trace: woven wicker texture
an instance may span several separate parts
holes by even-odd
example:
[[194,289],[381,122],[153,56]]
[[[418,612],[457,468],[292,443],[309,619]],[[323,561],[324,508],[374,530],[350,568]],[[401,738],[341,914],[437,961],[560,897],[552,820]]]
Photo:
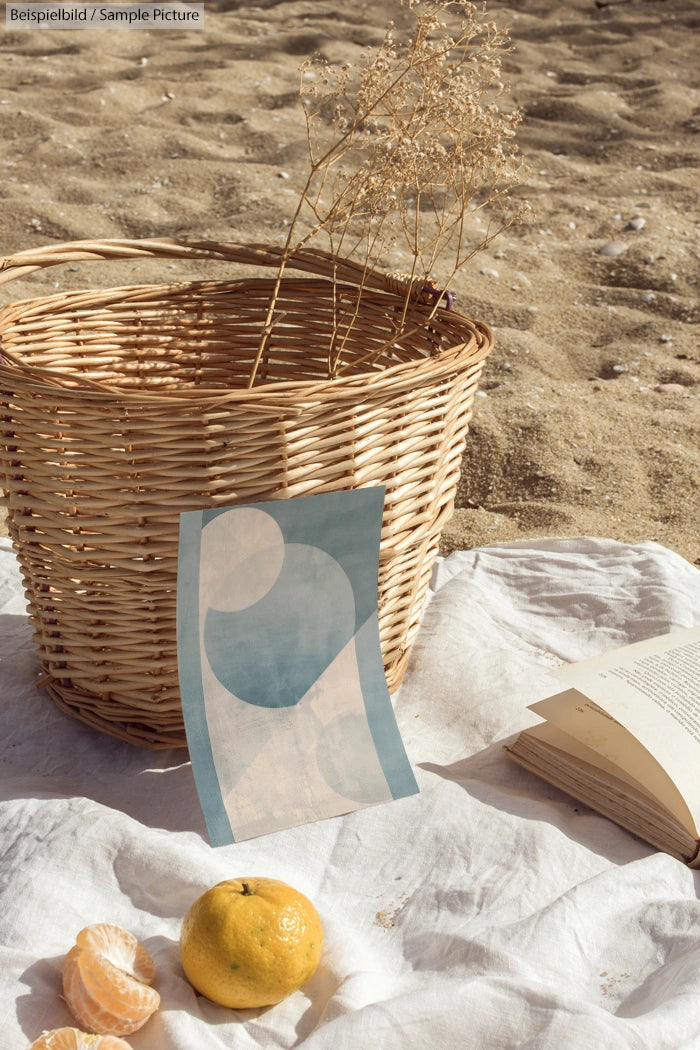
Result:
[[[186,745],[177,671],[176,600],[179,516],[182,511],[382,484],[386,486],[378,585],[380,640],[389,690],[399,686],[418,625],[442,528],[452,512],[473,399],[483,362],[493,343],[488,328],[449,309],[430,310],[419,297],[408,306],[407,336],[395,340],[397,317],[407,310],[392,278],[362,270],[320,253],[306,252],[293,258],[293,268],[308,275],[283,278],[272,333],[252,388],[248,387],[275,275],[65,293],[12,303],[0,311],[0,478],[43,673],[42,682],[61,709],[116,737],[153,748]],[[257,267],[276,267],[280,253],[265,247],[157,241],[79,242],[20,253],[0,263],[0,282],[58,263],[145,257],[242,263]],[[337,352],[331,337],[352,316],[355,322],[343,344],[337,377],[329,379],[329,355]]]

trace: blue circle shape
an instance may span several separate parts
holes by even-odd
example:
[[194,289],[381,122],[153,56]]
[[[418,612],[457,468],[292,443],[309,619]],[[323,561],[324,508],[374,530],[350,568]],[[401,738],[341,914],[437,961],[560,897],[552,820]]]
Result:
[[365,717],[357,712],[347,712],[339,715],[323,728],[317,740],[316,760],[319,771],[328,785],[341,796],[362,805],[372,805],[388,800],[389,790],[377,756],[370,728]]
[[211,669],[221,684],[236,697],[250,704],[267,708],[289,707],[298,703],[353,637],[355,626],[355,605],[352,586],[343,568],[326,552],[312,545],[286,543],[282,568],[270,590],[254,605],[239,611],[207,610],[204,623],[204,647]]

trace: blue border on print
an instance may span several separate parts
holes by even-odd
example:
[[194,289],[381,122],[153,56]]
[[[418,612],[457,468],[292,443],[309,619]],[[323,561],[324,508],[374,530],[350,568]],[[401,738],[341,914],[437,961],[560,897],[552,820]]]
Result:
[[[382,771],[392,796],[396,799],[419,793],[419,789],[395,718],[387,685],[379,640],[378,615],[375,611],[355,634],[355,643],[362,693],[369,727]],[[387,718],[387,707],[391,716]]]
[[199,639],[199,584],[202,530],[204,522],[204,511],[181,512],[179,534],[177,599],[176,604],[178,668],[185,729],[192,767],[200,803],[212,845],[220,846],[232,844],[235,840],[222,797],[212,751],[204,701]]

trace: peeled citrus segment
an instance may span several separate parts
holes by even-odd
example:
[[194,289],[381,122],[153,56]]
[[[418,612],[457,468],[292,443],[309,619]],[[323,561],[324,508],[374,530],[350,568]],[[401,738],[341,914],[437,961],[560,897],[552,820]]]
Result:
[[89,1034],[72,1027],[65,1027],[44,1032],[40,1038],[31,1044],[28,1050],[131,1050],[130,1044],[120,1038],[111,1035]]
[[267,878],[243,878],[223,881],[210,889],[193,903],[183,920],[180,939],[181,958],[185,975],[198,992],[217,1004],[236,1009],[254,1008],[278,1003],[306,983],[318,968],[323,946],[323,926],[314,905],[301,893],[281,881]]
[[[119,1036],[129,1034],[141,1028],[157,1009],[160,1002],[159,994],[150,986],[156,974],[153,960],[132,934],[116,925],[104,923],[87,927],[78,933],[75,946],[67,953],[63,970],[63,996],[72,1014],[81,1025],[91,1033]],[[98,1050],[111,1050],[101,1043]]]

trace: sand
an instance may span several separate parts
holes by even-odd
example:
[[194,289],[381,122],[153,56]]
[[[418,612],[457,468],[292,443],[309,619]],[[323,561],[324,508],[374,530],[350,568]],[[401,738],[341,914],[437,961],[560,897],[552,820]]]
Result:
[[[494,241],[457,279],[458,309],[491,325],[496,339],[475,403],[455,512],[443,538],[443,551],[536,537],[590,535],[630,542],[655,541],[700,565],[700,300],[700,4],[695,0],[514,0],[487,5],[491,18],[510,27],[513,49],[504,62],[513,102],[524,111],[517,142],[530,170],[521,194],[532,204],[532,220]],[[305,162],[303,119],[296,94],[299,62],[318,49],[332,60],[357,59],[363,47],[378,42],[388,19],[403,14],[391,0],[215,0],[207,3],[204,30],[2,31],[0,253],[76,239],[166,236],[278,243],[288,222]],[[66,289],[218,275],[174,264],[81,263],[0,287],[0,302]],[[618,255],[601,253],[610,243],[625,247]]]

